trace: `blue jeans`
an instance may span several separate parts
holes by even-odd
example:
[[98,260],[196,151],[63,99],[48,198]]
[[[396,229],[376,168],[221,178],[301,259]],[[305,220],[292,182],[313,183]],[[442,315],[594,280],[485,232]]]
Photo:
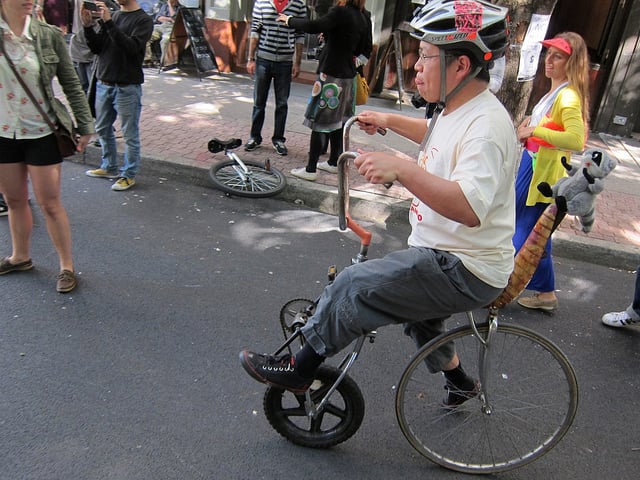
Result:
[[90,81],[92,74],[93,62],[74,62],[74,66],[79,79],[80,79],[81,85],[84,92],[87,93],[90,85]]
[[[96,88],[96,130],[99,136],[102,149],[102,160],[100,168],[127,178],[135,178],[139,168],[140,158],[140,146],[139,123],[141,108],[142,86],[137,84],[118,86],[108,86],[98,80]],[[125,143],[124,162],[118,173],[117,148],[113,125],[118,115],[120,119],[122,132]]]
[[261,133],[265,118],[266,107],[270,85],[273,79],[275,98],[275,122],[272,142],[280,141],[285,142],[286,138],[284,136],[285,129],[288,110],[288,100],[290,92],[292,69],[292,62],[276,62],[257,58],[256,63],[254,94],[254,104],[252,116],[252,124],[250,134],[253,139],[259,143],[263,142]]

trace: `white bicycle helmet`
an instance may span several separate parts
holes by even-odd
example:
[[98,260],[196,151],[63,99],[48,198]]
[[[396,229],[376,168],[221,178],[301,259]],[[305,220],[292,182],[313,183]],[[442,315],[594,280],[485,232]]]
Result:
[[507,9],[482,0],[432,0],[418,10],[410,24],[415,31],[412,35],[419,40],[435,45],[444,50],[458,50],[469,51],[481,67],[489,68],[494,60],[504,55],[508,42]]

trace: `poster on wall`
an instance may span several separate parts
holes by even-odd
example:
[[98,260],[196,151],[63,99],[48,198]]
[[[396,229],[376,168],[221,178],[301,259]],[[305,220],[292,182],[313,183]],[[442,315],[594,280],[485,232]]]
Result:
[[545,37],[548,27],[551,15],[545,15],[533,14],[532,18],[525,37],[522,43],[517,81],[522,82],[533,80],[536,74],[538,66],[540,54],[542,47],[540,43]]

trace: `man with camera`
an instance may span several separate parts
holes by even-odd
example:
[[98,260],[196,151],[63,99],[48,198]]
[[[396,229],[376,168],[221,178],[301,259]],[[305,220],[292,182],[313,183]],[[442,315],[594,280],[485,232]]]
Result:
[[[102,149],[102,160],[100,168],[86,171],[87,176],[111,179],[117,179],[111,188],[116,191],[127,190],[134,185],[140,162],[140,141],[139,122],[141,110],[142,85],[144,78],[142,67],[146,44],[151,36],[153,28],[153,20],[139,5],[136,0],[117,0],[121,8],[112,14],[103,1],[95,1],[99,18],[97,31],[93,27],[93,12],[83,4],[81,11],[81,18],[88,46],[97,56],[95,72],[96,90],[95,106],[96,114],[96,128]],[[123,167],[119,168],[116,141],[113,125],[119,114],[125,146]]]

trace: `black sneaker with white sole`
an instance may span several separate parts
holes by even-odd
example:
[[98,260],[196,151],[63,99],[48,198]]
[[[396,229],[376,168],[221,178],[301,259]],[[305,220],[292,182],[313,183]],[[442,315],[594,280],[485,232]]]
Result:
[[289,153],[288,152],[287,148],[284,143],[285,142],[279,141],[274,141],[273,144],[274,148],[278,155],[285,156]]
[[264,383],[296,393],[304,393],[312,384],[313,378],[304,377],[300,375],[294,357],[288,354],[277,356],[256,353],[244,349],[240,354],[240,361],[243,368],[251,377],[260,382]]
[[244,148],[245,151],[253,151],[257,149],[260,145],[260,142],[252,138],[250,138],[245,145]]

